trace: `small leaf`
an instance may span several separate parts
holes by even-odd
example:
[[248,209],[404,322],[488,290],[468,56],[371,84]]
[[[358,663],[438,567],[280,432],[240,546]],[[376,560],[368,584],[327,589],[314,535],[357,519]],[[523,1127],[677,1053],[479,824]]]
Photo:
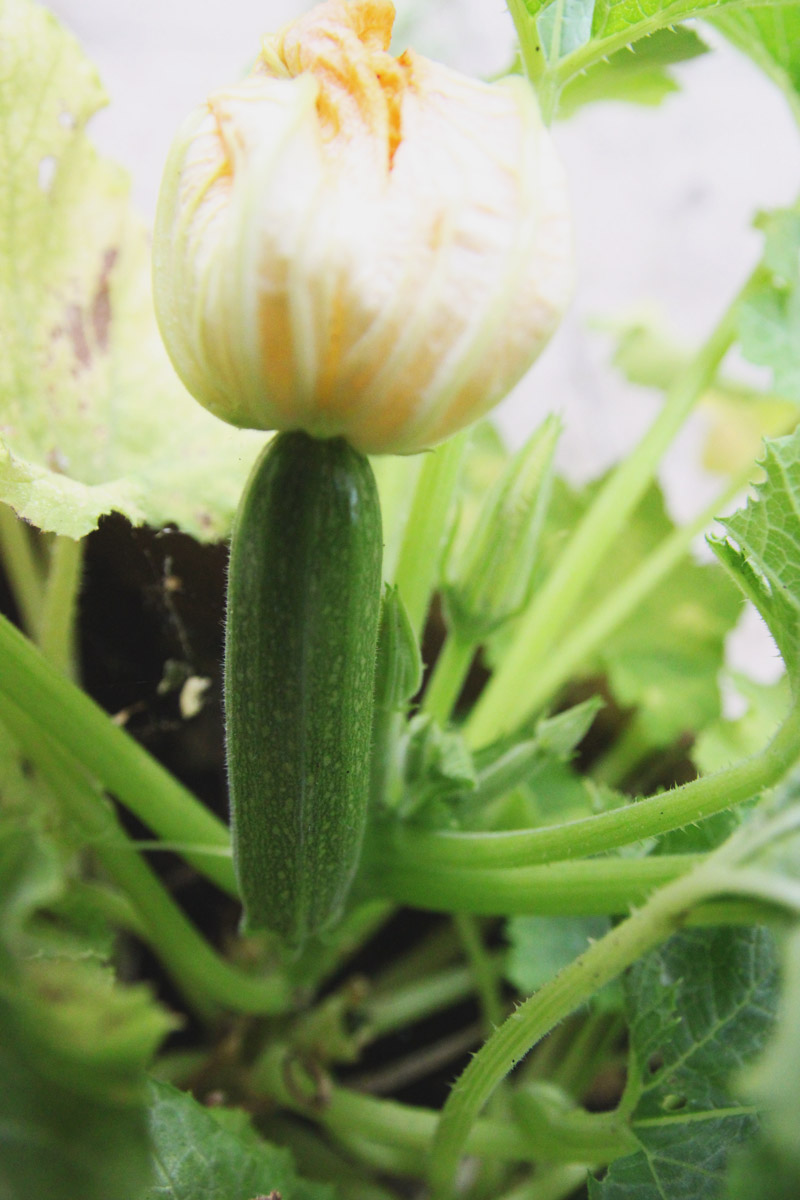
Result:
[[794,692],[800,682],[800,430],[787,438],[766,441],[763,465],[766,476],[744,508],[722,521],[727,537],[709,539],[712,549],[762,615],[782,655]]
[[248,1200],[278,1192],[282,1200],[333,1200],[333,1191],[327,1186],[309,1183],[298,1178],[289,1152],[257,1139],[249,1128],[239,1129],[232,1123],[219,1121],[191,1097],[166,1084],[153,1081],[150,1085],[150,1128],[154,1152],[156,1183],[146,1194],[144,1200],[220,1200]]
[[766,236],[763,260],[764,279],[749,292],[740,310],[740,341],[743,355],[756,364],[769,367],[773,374],[775,391],[800,404],[800,210],[795,208],[762,215],[757,222]]

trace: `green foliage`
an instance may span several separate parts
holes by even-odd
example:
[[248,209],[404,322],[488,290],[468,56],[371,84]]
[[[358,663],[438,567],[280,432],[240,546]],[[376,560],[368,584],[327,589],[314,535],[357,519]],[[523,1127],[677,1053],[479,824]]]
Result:
[[748,54],[759,67],[783,89],[796,119],[800,120],[800,17],[800,9],[796,4],[740,6],[729,4],[708,19],[738,48]]
[[544,421],[523,446],[507,463],[505,469],[482,501],[479,518],[470,530],[468,539],[456,532],[443,566],[443,595],[448,627],[474,644],[480,642],[497,627],[517,615],[530,600],[531,582],[536,570],[540,536],[552,492],[553,458],[561,429],[560,421],[553,415]]
[[790,699],[787,677],[783,676],[775,683],[767,685],[758,684],[744,675],[734,675],[733,682],[736,690],[747,703],[745,714],[735,720],[719,719],[706,728],[697,740],[692,750],[692,758],[699,770],[704,773],[720,770],[755,753],[770,740],[788,710]]
[[800,403],[800,259],[800,210],[794,208],[761,215],[757,223],[766,237],[761,276],[749,292],[740,312],[740,336],[742,352],[751,362],[768,367],[773,373],[775,390],[787,398]]
[[246,1123],[222,1121],[186,1094],[167,1084],[150,1082],[149,1128],[153,1144],[156,1182],[146,1193],[144,1200],[249,1200],[278,1192],[282,1200],[333,1200],[334,1194],[330,1187],[306,1182],[298,1178],[289,1152],[259,1140]]
[[506,922],[505,931],[509,946],[505,969],[506,978],[524,995],[534,992],[586,949],[591,941],[603,936],[610,927],[610,919],[603,917],[515,917]]
[[727,537],[710,539],[710,543],[718,557],[762,615],[781,653],[795,694],[800,680],[800,431],[787,437],[766,442],[763,464],[766,476],[744,508],[722,522]]
[[635,1102],[631,1126],[642,1147],[636,1154],[613,1162],[602,1182],[591,1181],[591,1200],[710,1200],[720,1195],[730,1152],[755,1133],[755,1109],[730,1090],[729,1076],[759,1052],[771,1027],[776,1001],[777,975],[772,937],[757,927],[748,929],[724,928],[680,933],[631,969],[627,981],[631,1044],[627,1103]]
[[87,123],[106,98],[95,71],[76,43],[45,10],[26,0],[5,0],[0,11],[0,118],[4,131],[0,152],[0,415],[0,499],[42,529],[78,538],[91,530],[104,512],[120,511],[136,523],[174,523],[202,540],[225,537],[249,466],[264,437],[236,432],[202,412],[178,382],[161,344],[152,309],[147,232],[129,207],[127,178],[117,166],[97,155],[85,133]]
[[586,104],[601,101],[618,101],[654,107],[680,88],[668,68],[704,55],[708,48],[694,30],[679,26],[675,28],[663,28],[627,47],[594,64],[585,72],[570,79],[560,95],[557,117],[564,119],[569,117]]
[[39,937],[35,917],[42,908],[52,909],[66,885],[58,853],[37,835],[4,822],[0,828],[0,896],[2,900],[0,943],[0,1122],[3,1128],[3,1152],[0,1158],[0,1194],[7,1200],[27,1200],[31,1195],[63,1200],[137,1200],[150,1177],[150,1157],[145,1108],[145,1068],[163,1036],[174,1021],[154,1004],[146,987],[116,987],[111,971],[98,963],[91,943],[77,955],[77,940],[70,956],[54,952],[51,940]]
[[800,1189],[800,1145],[797,1134],[800,1123],[797,1082],[800,1071],[800,1033],[797,1016],[800,999],[800,934],[793,932],[783,947],[783,986],[775,1030],[761,1057],[742,1072],[736,1083],[744,1093],[758,1102],[763,1112],[761,1131],[755,1141],[733,1158],[726,1196],[728,1200],[749,1200],[756,1195],[761,1200],[794,1200]]
[[541,8],[536,18],[536,24],[542,49],[549,64],[554,64],[567,55],[585,45],[591,37],[595,0],[552,0],[552,2]]
[[[724,640],[740,616],[741,600],[736,590],[714,564],[698,564],[688,557],[681,561],[625,622],[605,639],[595,661],[585,663],[584,672],[605,671],[612,693],[622,706],[636,708],[639,728],[647,745],[664,746],[687,730],[699,731],[720,714],[719,674],[724,662]],[[674,528],[667,514],[659,488],[651,487],[627,524],[624,537],[615,545],[612,564],[598,574],[575,621],[587,616]],[[557,491],[547,538],[551,552],[557,552],[565,530],[595,494],[596,483],[579,496],[570,495],[563,485]]]

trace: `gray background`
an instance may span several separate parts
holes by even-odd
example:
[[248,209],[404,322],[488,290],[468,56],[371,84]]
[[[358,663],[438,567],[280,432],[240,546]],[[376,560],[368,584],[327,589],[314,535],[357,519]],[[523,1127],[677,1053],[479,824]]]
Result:
[[[578,253],[578,285],[570,315],[533,371],[497,411],[501,426],[516,443],[552,408],[564,414],[567,429],[561,448],[562,466],[573,479],[587,478],[627,451],[654,413],[658,398],[627,386],[609,367],[610,339],[590,326],[595,318],[656,309],[675,333],[691,344],[707,334],[758,257],[761,241],[750,225],[757,210],[793,202],[800,180],[800,140],[782,96],[750,63],[703,27],[715,52],[676,69],[684,88],[655,110],[610,103],[591,106],[554,130],[570,178]],[[275,28],[307,6],[292,0],[59,0],[49,5],[78,37],[99,67],[112,101],[92,122],[96,143],[130,168],[137,204],[151,219],[162,165],[173,132],[190,108],[214,88],[237,78],[257,51],[261,34]],[[410,40],[417,49],[460,69],[486,75],[501,69],[510,59],[514,31],[502,0],[437,0],[436,4],[398,3],[397,50]],[[704,419],[701,412],[692,421],[664,463],[662,477],[674,515],[685,518],[719,488],[698,470],[696,459]],[[760,637],[757,622],[750,616],[731,646],[734,659],[762,678],[776,670],[775,650]]]

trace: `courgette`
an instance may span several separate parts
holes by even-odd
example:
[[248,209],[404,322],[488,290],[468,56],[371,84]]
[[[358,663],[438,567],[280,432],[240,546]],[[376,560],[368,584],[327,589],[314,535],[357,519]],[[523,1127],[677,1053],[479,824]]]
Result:
[[298,431],[275,436],[256,464],[246,488],[235,523],[229,569],[225,664],[226,736],[234,862],[244,908],[244,928],[273,930],[294,948],[335,922],[340,914],[358,862],[367,809],[377,631],[380,608],[382,543],[380,509],[375,481],[368,461],[341,439],[318,440]]

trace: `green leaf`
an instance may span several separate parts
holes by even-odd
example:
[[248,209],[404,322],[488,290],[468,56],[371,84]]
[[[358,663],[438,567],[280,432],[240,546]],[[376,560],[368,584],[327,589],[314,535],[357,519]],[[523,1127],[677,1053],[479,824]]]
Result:
[[36,915],[43,906],[50,911],[66,884],[61,858],[38,834],[3,821],[0,825],[0,1022],[0,1124],[3,1148],[0,1157],[0,1194],[4,1200],[25,1200],[33,1196],[61,1200],[138,1200],[150,1177],[143,1071],[161,1038],[174,1024],[172,1018],[156,1006],[145,987],[116,988],[111,973],[96,962],[91,944],[83,958],[54,956],[51,940],[39,941]]
[[770,368],[773,374],[775,391],[800,404],[800,209],[794,208],[761,215],[755,223],[765,234],[762,279],[749,292],[740,310],[740,341],[743,355],[754,363]]
[[720,719],[712,723],[698,738],[692,750],[692,758],[700,773],[707,774],[726,768],[755,754],[767,744],[785,717],[790,706],[790,696],[787,677],[783,675],[777,682],[767,685],[757,683],[745,676],[735,675],[733,679],[736,690],[747,703],[747,711],[735,720]]
[[637,1100],[631,1126],[642,1148],[636,1154],[613,1162],[602,1182],[591,1181],[591,1200],[715,1200],[721,1193],[727,1161],[732,1150],[753,1135],[758,1122],[753,1108],[727,1083],[731,1074],[759,1052],[772,1026],[777,995],[777,972],[772,937],[764,928],[724,928],[683,932],[634,966],[626,980],[631,1036],[629,1094]]
[[403,760],[403,795],[398,807],[398,813],[405,817],[412,816],[417,821],[438,824],[442,817],[448,824],[452,820],[448,808],[448,802],[474,790],[478,782],[472,756],[460,733],[454,730],[444,730],[428,715],[418,714],[408,723],[402,752]]
[[784,4],[779,6],[756,6],[745,8],[730,6],[709,19],[737,48],[749,55],[757,65],[784,90],[796,119],[800,119],[800,8],[795,4]]
[[541,45],[548,63],[553,64],[586,44],[591,37],[595,0],[554,0],[538,12],[536,23]]
[[[509,947],[504,972],[506,979],[524,995],[530,995],[586,950],[591,942],[601,938],[610,928],[610,920],[604,917],[515,917],[506,921],[505,934]],[[592,1008],[618,1012],[621,1006],[621,989],[615,981],[605,987],[592,998]]]
[[[637,725],[646,743],[653,747],[667,745],[686,731],[697,732],[720,714],[719,673],[724,663],[725,639],[740,615],[742,601],[728,580],[713,564],[701,565],[686,557],[605,642],[598,658],[607,675],[613,694],[621,705],[637,708]],[[593,601],[636,566],[672,529],[659,489],[650,488],[626,529],[625,541],[615,546],[613,570],[598,585]]]
[[765,456],[762,463],[766,476],[744,508],[720,522],[726,530],[726,538],[709,538],[712,549],[762,615],[781,653],[794,693],[800,681],[800,430],[787,437],[765,442]]
[[43,529],[79,538],[95,527],[101,514],[119,510],[135,523],[176,524],[199,539],[219,539],[227,533],[243,482],[264,436],[231,430],[194,403],[177,380],[160,341],[151,302],[149,254],[146,231],[130,209],[126,174],[96,153],[85,133],[86,124],[106,98],[96,74],[76,43],[45,10],[27,0],[5,0],[0,9],[0,114],[4,132],[0,153],[0,499]]
[[334,1192],[327,1186],[309,1183],[298,1178],[289,1152],[257,1139],[250,1130],[221,1122],[189,1096],[166,1084],[152,1081],[150,1085],[150,1130],[153,1143],[156,1183],[146,1194],[145,1200],[221,1200],[253,1200],[277,1190],[282,1200],[333,1200]]
[[[763,437],[783,434],[797,421],[797,404],[783,397],[760,391],[734,378],[719,376],[701,399],[709,425],[703,452],[703,465],[712,472],[737,476],[747,468],[759,454]],[[661,390],[668,388],[677,374],[688,365],[689,356],[686,350],[676,345],[663,329],[662,324],[656,316],[639,316],[602,325],[618,339],[612,362],[632,383]]]
[[791,1170],[798,1188],[800,1188],[800,1096],[797,1085],[800,1074],[800,1028],[797,1017],[800,1000],[800,931],[795,930],[783,945],[783,986],[775,1029],[761,1057],[742,1072],[736,1082],[738,1088],[757,1103],[763,1114],[763,1128],[760,1140],[762,1147],[769,1147],[777,1160]]
[[601,101],[618,101],[650,106],[657,106],[669,95],[680,89],[668,69],[672,65],[690,60],[706,53],[709,48],[694,31],[683,27],[662,29],[594,64],[586,72],[572,78],[560,94],[557,117],[568,118],[586,104]]

